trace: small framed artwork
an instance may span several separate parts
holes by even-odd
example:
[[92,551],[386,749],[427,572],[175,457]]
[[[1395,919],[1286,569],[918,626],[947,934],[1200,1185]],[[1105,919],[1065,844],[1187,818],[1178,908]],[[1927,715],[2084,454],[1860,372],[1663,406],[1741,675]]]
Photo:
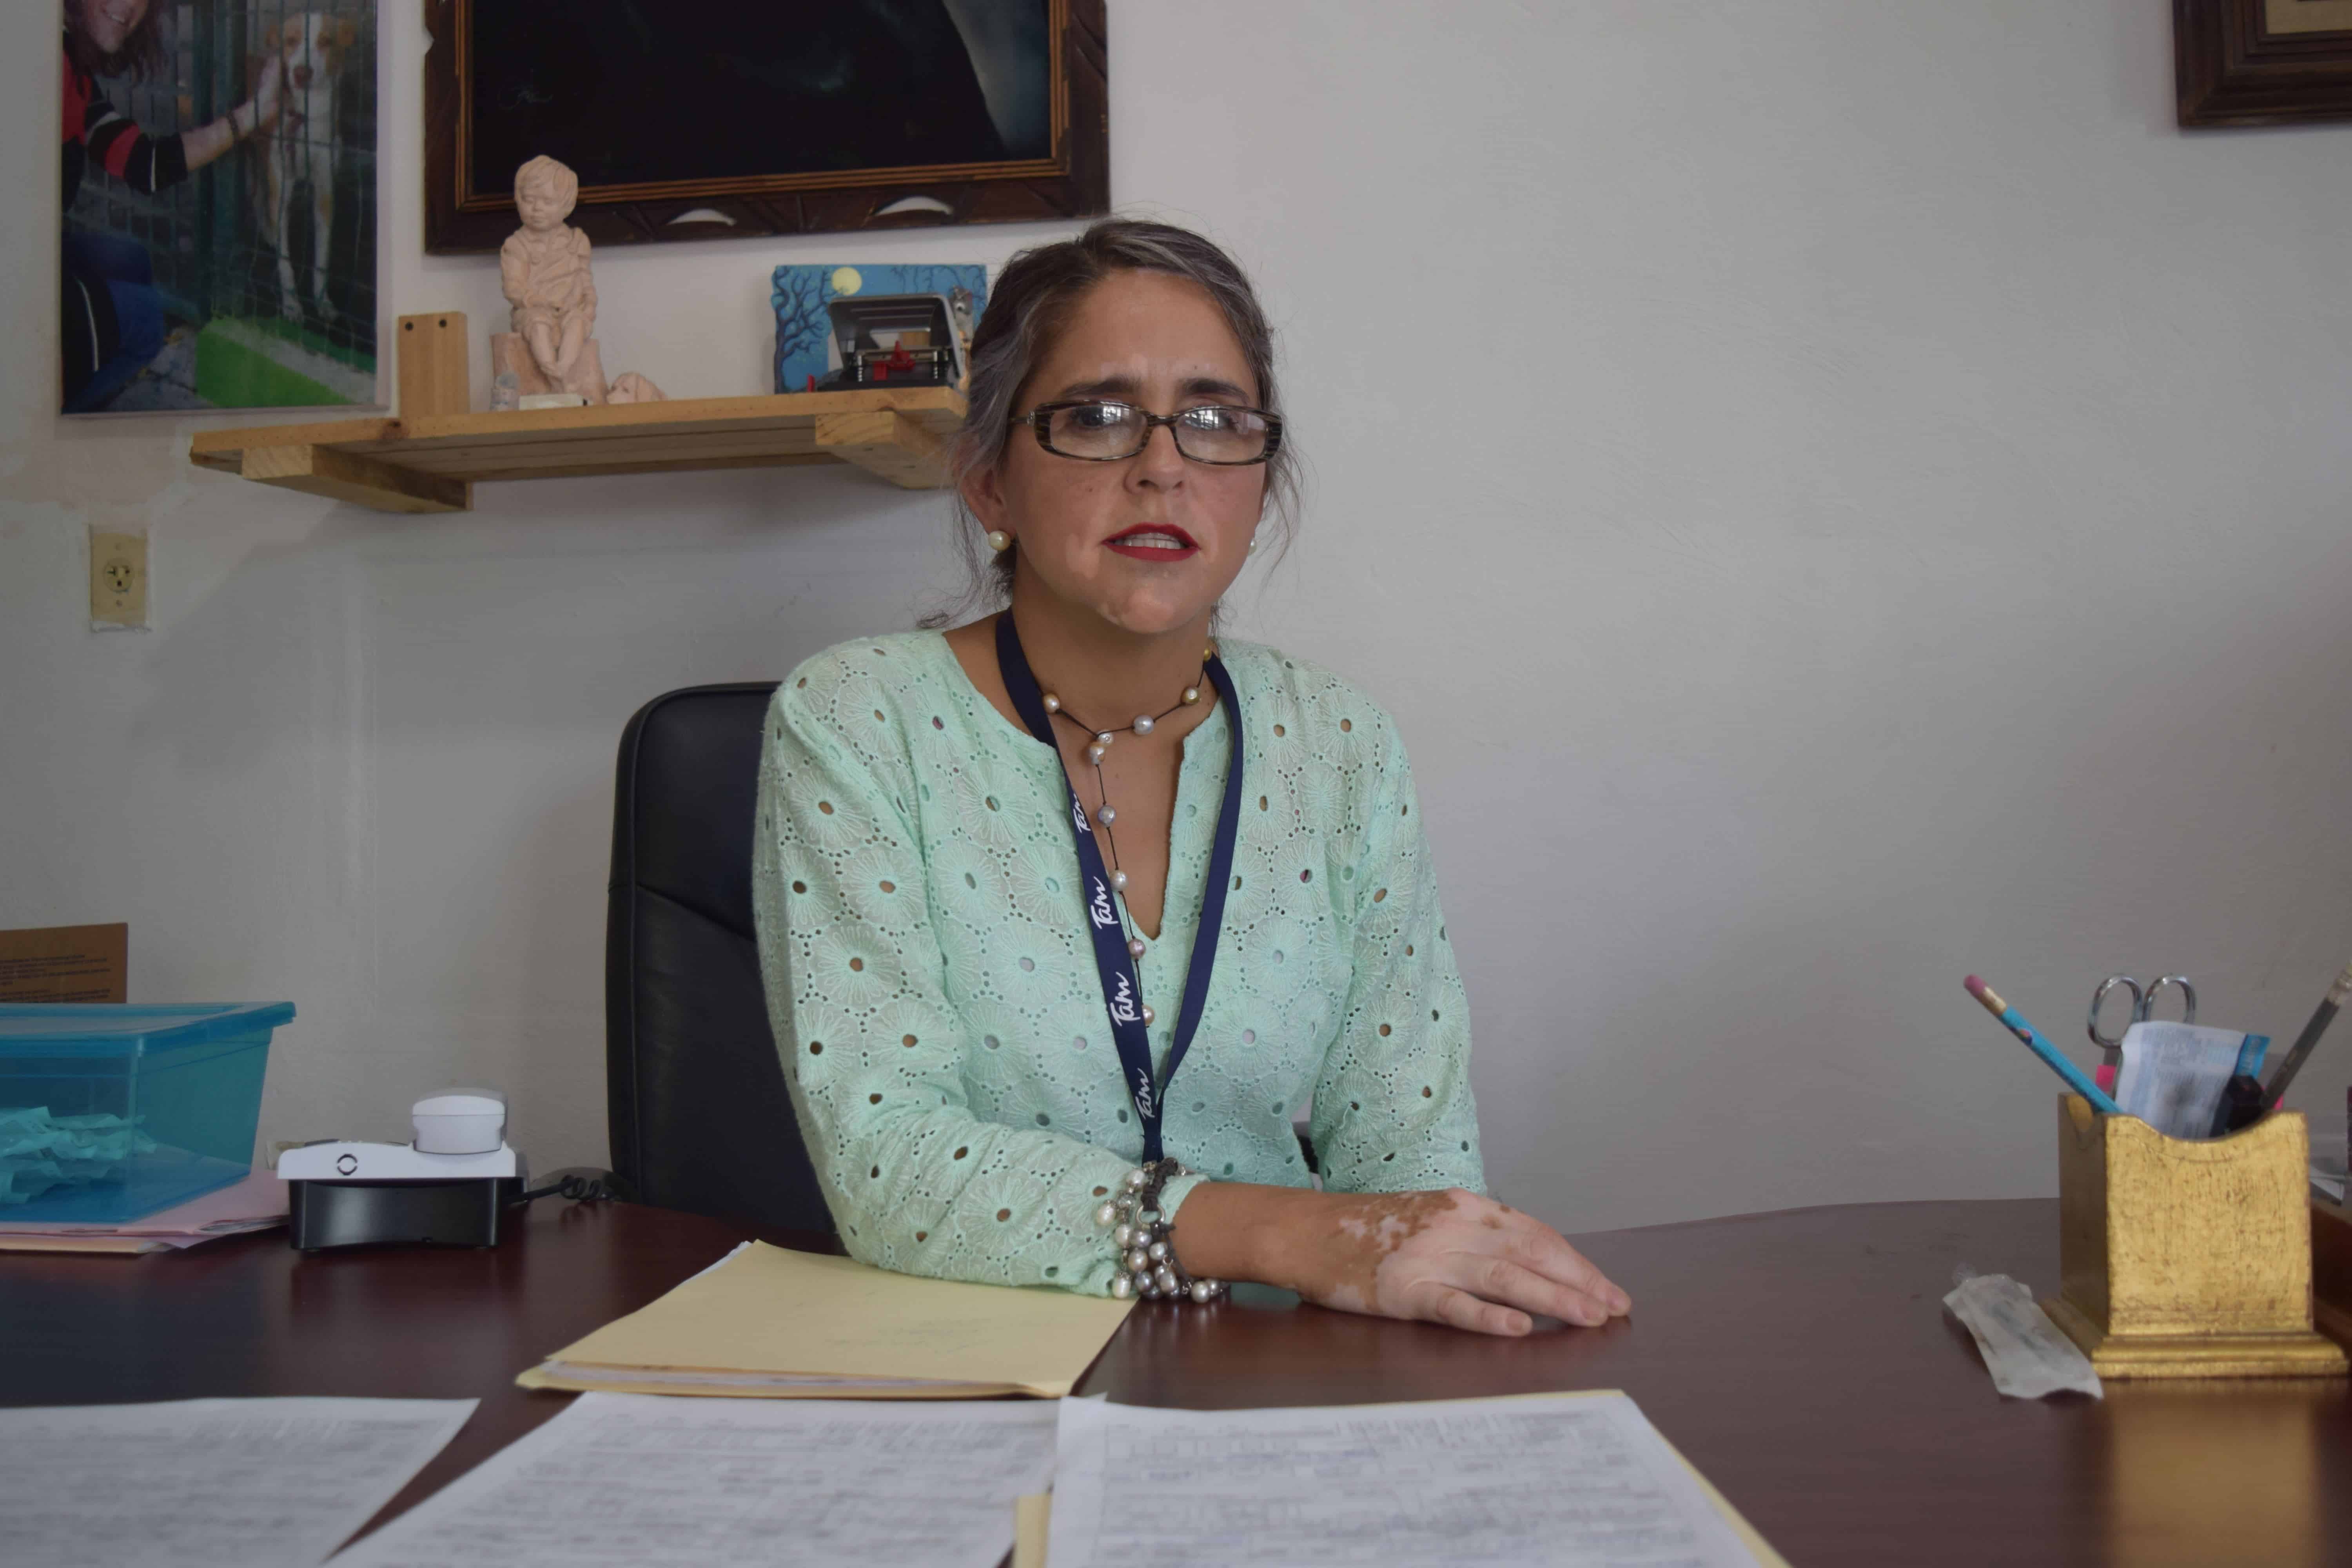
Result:
[[858,0],[828,5],[734,3],[664,10],[637,0],[425,0],[432,43],[425,62],[426,250],[446,253],[495,249],[514,226],[514,171],[533,156],[551,156],[577,172],[582,188],[572,224],[601,244],[1080,217],[1109,210],[1105,0]]
[[[785,265],[777,266],[771,279],[771,301],[776,320],[774,390],[779,393],[827,390],[845,385],[867,385],[892,379],[894,364],[904,368],[906,384],[964,384],[971,341],[987,299],[986,268],[979,264]],[[943,330],[919,313],[894,321],[884,313],[862,321],[853,310],[833,309],[842,301],[936,302]],[[913,374],[916,350],[942,351],[938,374]],[[860,353],[873,359],[879,376],[860,373]]]
[[2352,120],[2352,0],[2174,0],[2178,118],[2183,127],[2247,126]]
[[70,415],[343,405],[380,406],[377,186],[377,17],[372,0],[61,0],[63,47],[59,409]]

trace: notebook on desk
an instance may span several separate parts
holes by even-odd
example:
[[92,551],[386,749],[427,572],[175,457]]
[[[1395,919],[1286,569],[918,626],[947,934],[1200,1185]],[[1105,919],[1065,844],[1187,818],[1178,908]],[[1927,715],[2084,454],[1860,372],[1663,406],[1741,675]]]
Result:
[[1133,1304],[1047,1289],[970,1284],[898,1274],[848,1259],[749,1243],[649,1305],[566,1347],[516,1380],[525,1388],[743,1397],[933,1399],[1066,1395],[1123,1321]]

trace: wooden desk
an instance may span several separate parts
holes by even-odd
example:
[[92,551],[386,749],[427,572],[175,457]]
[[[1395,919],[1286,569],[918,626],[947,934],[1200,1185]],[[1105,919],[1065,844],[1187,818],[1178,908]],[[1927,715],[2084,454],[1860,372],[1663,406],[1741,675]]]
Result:
[[[2107,1400],[2002,1401],[1994,1394],[1969,1340],[1938,1306],[1958,1261],[2048,1288],[2055,1279],[2056,1207],[2053,1201],[1888,1205],[1797,1211],[1590,1236],[1577,1239],[1637,1300],[1633,1320],[1599,1331],[1559,1330],[1513,1342],[1304,1308],[1279,1293],[1254,1289],[1211,1313],[1142,1306],[1080,1388],[1124,1401],[1202,1407],[1379,1401],[1606,1386],[1623,1390],[1795,1564],[2311,1563],[2352,1562],[2352,1399],[2342,1382],[2110,1387]],[[382,1517],[409,1506],[559,1410],[569,1396],[518,1391],[512,1374],[611,1318],[643,1305],[751,1233],[724,1222],[628,1205],[589,1208],[546,1202],[496,1251],[296,1255],[278,1234],[146,1258],[0,1258],[0,1404],[50,1404],[273,1394],[482,1398],[475,1419]]]

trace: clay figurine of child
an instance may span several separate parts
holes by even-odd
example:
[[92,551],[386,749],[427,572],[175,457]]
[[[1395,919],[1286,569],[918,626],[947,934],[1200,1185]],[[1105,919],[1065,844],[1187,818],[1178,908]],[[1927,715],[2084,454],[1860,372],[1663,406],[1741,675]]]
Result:
[[591,352],[597,303],[590,266],[591,243],[586,234],[566,224],[578,198],[578,178],[566,165],[544,155],[532,158],[517,171],[514,196],[523,226],[504,242],[500,253],[502,289],[512,309],[512,329],[528,346],[535,364],[550,385],[600,405],[607,400],[598,355]]

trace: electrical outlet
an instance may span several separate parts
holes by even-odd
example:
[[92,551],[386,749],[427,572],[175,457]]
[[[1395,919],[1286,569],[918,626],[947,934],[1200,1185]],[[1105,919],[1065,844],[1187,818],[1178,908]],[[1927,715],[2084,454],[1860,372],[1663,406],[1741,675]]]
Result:
[[102,531],[93,526],[89,534],[89,596],[92,630],[147,629],[149,623],[149,572],[148,542],[146,534]]

